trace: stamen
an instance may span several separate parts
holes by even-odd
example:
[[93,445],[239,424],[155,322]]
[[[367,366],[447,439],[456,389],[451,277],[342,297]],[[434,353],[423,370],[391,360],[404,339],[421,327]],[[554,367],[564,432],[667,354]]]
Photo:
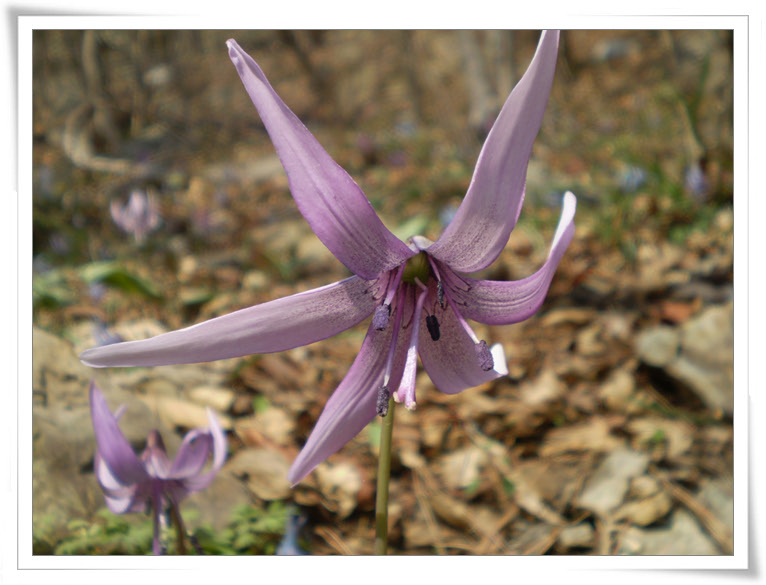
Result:
[[383,386],[388,388],[392,367],[396,347],[404,309],[403,296],[404,291],[403,289],[399,291],[399,295],[396,306],[394,328],[392,335],[384,373]]
[[445,310],[446,304],[445,306],[444,287],[442,280],[437,280],[437,297],[440,307]]
[[389,408],[389,400],[390,396],[389,387],[386,385],[382,385],[378,391],[376,410],[378,416],[383,417],[387,416]]
[[390,306],[397,291],[398,291],[400,282],[405,269],[406,263],[399,267],[394,274],[394,279],[392,284],[388,288],[385,300],[384,301],[384,305],[388,305]]
[[391,305],[395,295],[397,293],[404,269],[404,265],[394,271],[390,272],[388,278],[389,282],[386,288],[386,295],[382,304],[377,306],[373,314],[372,325],[377,331],[383,331],[387,327],[392,310]]
[[372,321],[372,325],[376,330],[381,331],[385,330],[390,318],[391,310],[391,306],[387,304],[383,304],[377,306],[374,313]]
[[426,321],[426,325],[432,340],[434,341],[438,341],[440,337],[440,328],[438,320],[435,315],[427,315],[425,321]]
[[474,346],[477,358],[480,366],[483,371],[491,371],[494,367],[494,360],[486,341],[482,340]]
[[[474,343],[474,347],[479,365],[483,371],[491,371],[494,367],[494,360],[488,347],[487,343],[483,340],[479,340],[475,333],[462,316],[456,305],[455,301],[445,288],[435,261],[429,257],[433,271],[437,278],[437,294],[440,304],[446,299],[446,301],[452,309],[458,321]],[[438,322],[434,315],[432,323],[431,316],[426,318],[426,324],[433,340],[437,340],[440,335]],[[450,276],[454,273],[448,272],[445,276]]]

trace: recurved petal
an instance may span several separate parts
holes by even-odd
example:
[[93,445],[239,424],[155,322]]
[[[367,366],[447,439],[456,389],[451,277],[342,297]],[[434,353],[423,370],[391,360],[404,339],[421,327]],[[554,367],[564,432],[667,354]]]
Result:
[[333,254],[355,274],[365,279],[370,279],[400,264],[414,253],[385,227],[362,191],[349,175],[335,162],[303,124],[278,96],[257,64],[233,39],[227,42],[230,56],[271,138],[287,174],[292,194],[301,212],[317,235]]
[[476,345],[457,319],[453,309],[450,308],[438,314],[440,333],[439,339],[434,342],[423,323],[421,327],[418,350],[424,368],[439,391],[449,394],[454,394],[509,374],[502,346],[497,344],[490,349],[494,363],[493,368],[487,371],[483,370],[477,356]]
[[527,278],[516,281],[499,281],[477,280],[449,274],[448,277],[451,293],[461,306],[462,315],[475,321],[491,325],[503,325],[523,321],[535,313],[543,303],[557,267],[574,234],[574,218],[576,206],[576,197],[570,192],[566,192],[560,219],[547,260],[539,270]]
[[123,514],[134,510],[136,500],[135,497],[137,486],[136,485],[124,488],[118,491],[110,491],[104,490],[105,501],[109,510],[115,514]]
[[346,280],[237,311],[179,330],[170,332],[145,340],[126,342],[84,350],[79,357],[84,364],[93,367],[152,366],[203,362],[254,354],[276,352],[308,344],[330,337],[359,323],[373,312],[376,302],[372,297],[371,289],[375,283],[352,277]]
[[540,128],[554,75],[560,31],[544,31],[529,68],[509,96],[491,130],[480,153],[469,189],[455,216],[442,235],[429,249],[431,255],[461,272],[474,272],[487,267],[496,259],[504,247],[517,220],[523,203],[527,169],[534,141]]
[[130,510],[133,504],[136,492],[136,484],[124,485],[116,478],[105,464],[97,451],[94,458],[94,473],[104,493],[106,502],[110,511],[116,514],[123,514]]
[[204,466],[212,450],[212,438],[209,432],[201,429],[194,429],[186,434],[169,471],[168,478],[182,480],[199,474]]
[[101,392],[93,382],[91,382],[90,393],[91,414],[94,432],[96,438],[98,453],[116,481],[125,486],[148,481],[150,477],[129,443],[120,430],[116,419],[111,412]]
[[[393,327],[389,326],[383,331],[378,331],[370,326],[360,351],[345,377],[329,399],[308,440],[292,465],[287,478],[294,485],[298,483],[319,464],[337,451],[363,429],[377,414],[376,410],[378,391],[382,384],[387,356],[391,341]],[[406,353],[408,336],[400,333],[397,342],[389,387],[393,389],[398,387]]]
[[[209,429],[206,434],[208,438],[208,453],[212,450],[213,461],[212,466],[208,472],[200,475],[192,474],[188,475],[183,482],[183,486],[188,492],[197,491],[204,489],[211,483],[222,467],[226,459],[227,453],[227,443],[224,431],[221,427],[218,419],[209,407],[207,410]],[[197,472],[201,471],[201,466]]]

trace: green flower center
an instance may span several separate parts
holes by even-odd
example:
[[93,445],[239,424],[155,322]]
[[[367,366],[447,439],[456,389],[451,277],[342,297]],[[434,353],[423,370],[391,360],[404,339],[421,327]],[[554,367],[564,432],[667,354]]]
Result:
[[416,278],[419,279],[422,284],[426,285],[432,274],[430,263],[425,252],[421,252],[407,260],[402,276],[402,281],[411,284],[416,284]]

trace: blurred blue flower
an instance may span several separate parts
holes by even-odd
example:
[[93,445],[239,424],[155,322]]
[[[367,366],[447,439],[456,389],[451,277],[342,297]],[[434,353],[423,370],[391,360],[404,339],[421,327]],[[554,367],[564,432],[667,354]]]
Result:
[[700,161],[696,161],[688,167],[685,172],[684,185],[688,194],[698,201],[705,201],[710,196],[711,190],[711,186]]
[[306,517],[294,514],[289,514],[286,524],[285,532],[281,541],[278,546],[275,554],[279,556],[297,556],[309,554],[300,547],[297,540],[301,530],[306,522]]
[[645,184],[647,176],[646,171],[640,167],[633,165],[629,165],[621,170],[618,175],[618,180],[621,190],[626,193],[634,193]]

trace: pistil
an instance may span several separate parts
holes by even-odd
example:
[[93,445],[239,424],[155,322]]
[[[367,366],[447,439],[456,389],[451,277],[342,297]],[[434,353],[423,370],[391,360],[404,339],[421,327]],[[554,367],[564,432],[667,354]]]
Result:
[[397,402],[404,402],[405,406],[408,410],[416,410],[415,388],[420,320],[422,313],[423,305],[428,294],[428,289],[417,277],[414,281],[421,290],[416,302],[412,320],[412,327],[405,365],[399,388],[394,394],[394,400]]

